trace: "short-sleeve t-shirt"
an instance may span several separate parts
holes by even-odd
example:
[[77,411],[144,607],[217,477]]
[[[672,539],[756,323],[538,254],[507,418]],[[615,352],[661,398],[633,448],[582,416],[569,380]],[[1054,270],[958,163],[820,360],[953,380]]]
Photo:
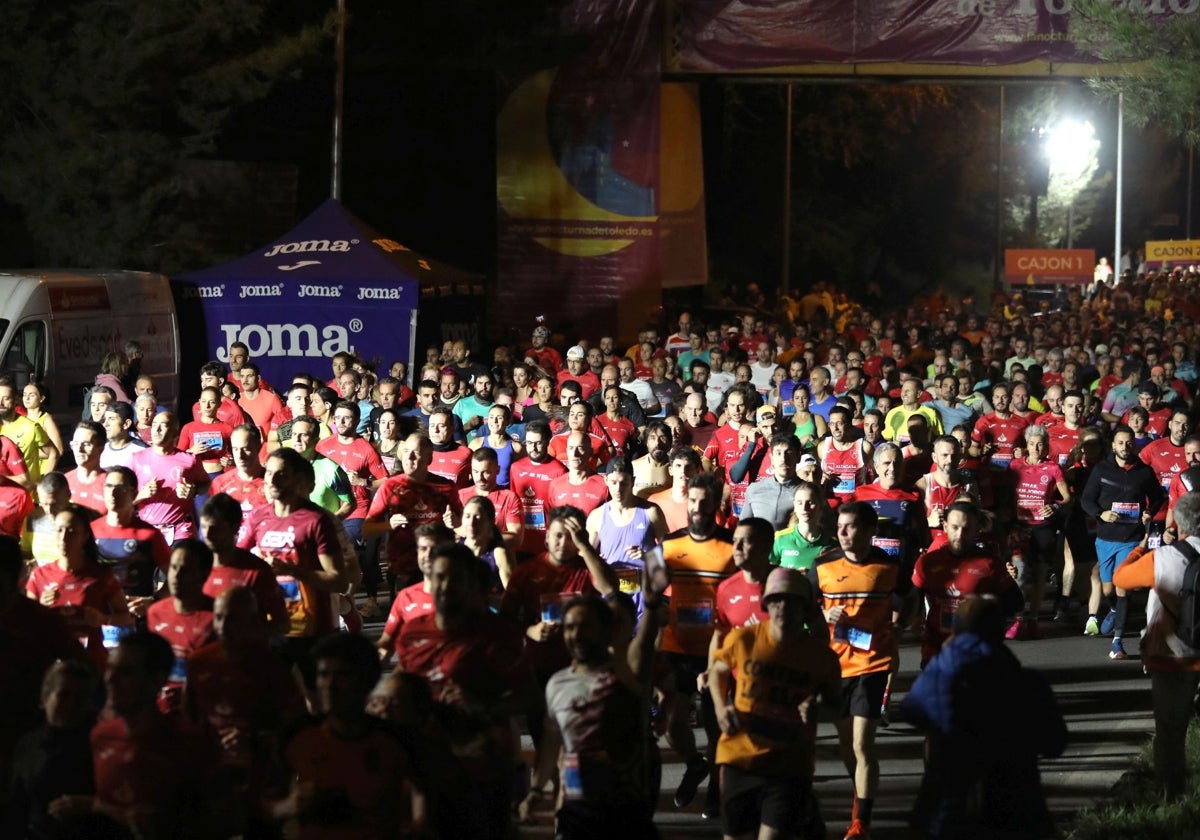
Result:
[[110,569],[120,583],[126,595],[132,597],[141,597],[154,595],[154,573],[156,569],[166,572],[170,559],[170,549],[160,531],[135,517],[127,526],[110,525],[106,518],[102,517],[91,523],[93,535],[96,541],[101,564]]
[[1010,469],[1016,476],[1017,514],[1019,522],[1030,524],[1040,524],[1046,520],[1042,515],[1042,507],[1052,502],[1057,496],[1058,483],[1065,481],[1062,471],[1058,465],[1051,461],[1043,461],[1036,464],[1029,464],[1023,459],[1014,459],[1010,464]]
[[[319,557],[323,555],[337,557],[341,551],[337,528],[329,513],[308,503],[296,508],[288,516],[277,516],[273,505],[265,505],[252,514],[249,528],[238,547],[252,549],[265,561],[277,560],[313,571],[322,568]],[[337,629],[330,593],[312,587],[289,575],[276,575],[292,622],[288,636],[299,637],[324,635]]]
[[838,685],[841,677],[838,658],[823,639],[807,634],[782,644],[772,640],[768,621],[751,626],[733,629],[713,658],[731,667],[737,682],[734,704],[740,725],[733,735],[722,735],[717,745],[717,763],[733,765],[763,776],[811,779],[814,769],[814,748],[817,716],[812,715],[807,725],[800,718],[799,705],[824,687]]
[[242,586],[254,592],[260,613],[266,619],[286,614],[287,610],[283,592],[274,573],[266,562],[244,549],[234,548],[223,557],[220,565],[214,564],[203,587],[204,595],[214,599],[234,586]]
[[686,530],[669,534],[663,545],[664,560],[671,572],[672,582],[670,589],[669,624],[664,628],[662,651],[706,658],[715,618],[717,588],[722,581],[735,571],[731,531],[718,527],[706,540],[696,540]]
[[405,474],[393,475],[379,487],[368,510],[368,518],[380,518],[386,521],[393,515],[402,514],[408,518],[408,523],[390,532],[387,545],[387,556],[390,572],[399,577],[409,576],[417,570],[415,529],[428,522],[440,521],[448,508],[456,515],[461,514],[462,506],[454,483],[430,472],[424,482],[414,482]]
[[193,483],[206,484],[210,478],[194,456],[181,450],[160,456],[150,447],[134,454],[130,461],[130,467],[138,478],[139,489],[156,478],[160,484],[155,494],[138,505],[138,514],[146,522],[155,526],[173,526],[193,523],[195,516],[195,504],[193,499],[180,499],[176,490],[181,477]]
[[52,607],[66,620],[69,627],[94,661],[103,666],[107,659],[102,628],[89,626],[84,610],[91,608],[105,614],[115,599],[123,597],[120,585],[112,572],[100,566],[93,565],[75,572],[63,570],[58,563],[51,563],[32,570],[26,585],[26,593],[38,601],[47,590],[56,589],[59,593]]

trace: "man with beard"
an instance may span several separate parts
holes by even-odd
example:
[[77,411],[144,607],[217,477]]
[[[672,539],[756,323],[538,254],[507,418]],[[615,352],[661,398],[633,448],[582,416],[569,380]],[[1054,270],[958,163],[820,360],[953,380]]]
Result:
[[[1133,433],[1127,426],[1117,426],[1112,439],[1112,456],[1098,464],[1089,477],[1081,498],[1081,508],[1087,514],[1097,519],[1096,550],[1098,561],[1092,573],[1092,592],[1089,601],[1089,616],[1085,628],[1085,635],[1113,634],[1110,659],[1127,659],[1122,643],[1128,606],[1126,591],[1113,585],[1114,570],[1138,544],[1146,533],[1145,527],[1166,501],[1166,496],[1153,469],[1138,458]],[[1110,610],[1103,622],[1096,624],[1101,592],[1106,597]]]
[[638,497],[646,498],[671,485],[669,472],[672,437],[671,429],[662,421],[656,420],[649,423],[646,429],[645,442],[647,453],[633,460],[632,464],[634,480],[633,491]]
[[941,648],[954,629],[957,610],[965,598],[973,594],[998,596],[1003,615],[1007,617],[1018,615],[1025,604],[1022,593],[1002,563],[979,543],[980,510],[970,501],[958,501],[949,506],[944,514],[945,534],[944,544],[919,557],[912,576],[913,585],[927,605],[922,641],[921,664],[922,668]]
[[331,515],[308,500],[314,481],[312,465],[294,450],[279,449],[268,458],[264,482],[268,503],[254,511],[239,541],[239,548],[255,551],[270,566],[283,590],[291,624],[286,639],[286,650],[289,660],[300,669],[310,690],[315,686],[316,664],[310,653],[319,638],[335,631],[337,626],[331,596],[344,592],[352,580],[338,537],[337,527]]
[[[25,461],[29,480],[28,487],[35,487],[42,474],[54,470],[60,453],[41,426],[16,412],[18,397],[11,380],[0,379],[0,434],[15,443]],[[103,409],[99,419],[103,418]]]
[[526,456],[512,463],[509,473],[510,488],[520,499],[522,508],[523,532],[520,550],[521,555],[535,555],[544,549],[550,482],[566,473],[566,466],[549,454],[548,445],[551,435],[549,424],[542,419],[527,423],[525,439]]
[[[552,676],[545,689],[547,716],[546,729],[531,792],[521,807],[525,813],[542,797],[542,787],[562,755],[561,789],[564,797],[556,818],[557,835],[565,840],[600,840],[618,836],[635,840],[654,840],[658,835],[653,823],[651,742],[644,712],[645,698],[650,690],[650,677],[657,623],[651,619],[641,621],[633,639],[629,637],[629,619],[620,603],[611,606],[593,597],[577,597],[564,607],[562,633],[572,663]],[[662,605],[661,594],[648,587],[647,610],[654,611]]]
[[716,518],[721,502],[721,485],[718,476],[703,472],[688,481],[688,529],[669,534],[663,545],[663,556],[672,577],[672,592],[668,622],[664,630],[662,649],[671,671],[671,681],[664,704],[668,715],[668,740],[686,763],[686,770],[674,797],[676,807],[686,807],[695,797],[699,784],[706,776],[710,777],[704,811],[714,818],[719,812],[719,785],[715,766],[710,760],[719,734],[710,699],[701,694],[701,721],[708,735],[708,759],[698,752],[688,718],[691,697],[697,690],[699,676],[708,670],[708,654],[714,623],[717,589],[720,582],[734,572],[732,535],[728,529],[718,526]]

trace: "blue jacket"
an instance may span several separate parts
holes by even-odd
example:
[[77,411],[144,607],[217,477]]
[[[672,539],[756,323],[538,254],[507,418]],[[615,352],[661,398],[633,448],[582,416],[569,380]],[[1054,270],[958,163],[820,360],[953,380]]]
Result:
[[913,825],[942,840],[953,838],[1007,838],[1029,840],[1053,835],[1054,829],[1040,784],[1037,762],[1039,754],[1053,756],[1061,754],[1066,745],[1066,726],[1048,683],[1036,672],[1023,668],[1003,643],[993,644],[974,634],[960,634],[953,637],[919,675],[901,706],[901,717],[928,733],[928,760],[912,817]]

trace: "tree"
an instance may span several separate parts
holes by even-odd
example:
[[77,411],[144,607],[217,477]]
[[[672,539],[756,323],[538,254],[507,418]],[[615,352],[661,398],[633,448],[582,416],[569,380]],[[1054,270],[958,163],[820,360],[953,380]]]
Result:
[[1116,75],[1096,75],[1088,80],[1089,86],[1104,97],[1115,98],[1122,93],[1125,113],[1131,123],[1140,127],[1153,123],[1194,147],[1200,137],[1200,14],[1150,15],[1140,3],[1115,3],[1110,0],[1075,0],[1072,6],[1073,36],[1084,49],[1106,62],[1126,66]]
[[191,247],[181,177],[186,163],[210,153],[226,119],[239,108],[266,95],[277,81],[295,73],[318,52],[330,29],[306,4],[269,0],[133,0],[59,0],[55,3],[13,0],[5,4],[6,37],[0,41],[0,118],[4,119],[0,139],[0,194],[22,212],[40,262],[53,265],[171,269],[184,263]]

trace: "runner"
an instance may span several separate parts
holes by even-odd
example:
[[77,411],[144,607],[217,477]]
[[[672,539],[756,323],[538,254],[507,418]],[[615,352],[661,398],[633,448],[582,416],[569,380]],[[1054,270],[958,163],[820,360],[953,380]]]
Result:
[[807,571],[813,568],[818,557],[828,549],[837,545],[835,538],[826,531],[824,521],[829,508],[821,484],[804,481],[797,486],[793,498],[793,510],[796,521],[793,527],[776,531],[770,555],[771,564],[794,570]]
[[119,580],[102,564],[86,517],[78,509],[67,509],[54,517],[58,539],[58,558],[56,562],[38,567],[32,571],[25,586],[26,595],[43,605],[59,611],[91,659],[98,667],[103,668],[107,660],[106,639],[114,645],[121,628],[134,626],[134,617],[129,611]]
[[525,444],[527,455],[513,463],[510,469],[510,488],[517,494],[521,501],[524,529],[520,551],[523,556],[535,555],[544,549],[546,514],[550,506],[548,502],[550,482],[566,473],[566,467],[547,453],[547,446],[551,436],[549,425],[544,420],[530,421],[526,427]]
[[828,423],[829,437],[823,439],[817,444],[816,453],[822,472],[832,483],[832,492],[842,504],[851,500],[856,488],[869,482],[870,466],[873,450],[872,445],[858,435],[852,426],[853,412],[842,406],[835,406],[830,411]]
[[257,427],[251,424],[244,424],[234,429],[229,437],[233,468],[216,477],[212,482],[210,498],[219,494],[227,494],[239,504],[242,516],[240,521],[244,523],[255,509],[267,503],[263,483],[265,469],[259,459],[259,453],[262,448],[262,440]]
[[398,644],[400,632],[405,622],[434,612],[432,589],[432,560],[434,549],[440,545],[454,543],[455,533],[441,522],[426,522],[415,529],[417,564],[423,578],[398,592],[391,607],[383,632],[376,645],[379,650],[381,662],[387,663],[393,654],[400,655]]
[[399,461],[401,472],[386,479],[376,492],[369,508],[363,530],[365,537],[388,535],[387,554],[389,573],[401,587],[408,586],[420,573],[417,562],[416,529],[427,522],[440,522],[450,518],[449,526],[458,525],[462,510],[455,486],[450,481],[431,473],[432,448],[428,438],[418,433],[411,435],[401,444]]
[[1114,634],[1109,657],[1118,661],[1127,658],[1122,642],[1128,607],[1126,591],[1113,585],[1113,571],[1137,545],[1146,533],[1146,525],[1167,499],[1154,471],[1137,457],[1132,432],[1128,427],[1118,426],[1111,441],[1112,457],[1100,462],[1092,472],[1081,496],[1081,506],[1084,512],[1098,520],[1095,545],[1098,561],[1092,575],[1092,597],[1089,606],[1097,606],[1101,592],[1109,604],[1109,614],[1097,625],[1096,609],[1091,609],[1084,635]]
[[651,495],[648,500],[662,511],[668,534],[687,527],[688,521],[687,502],[689,481],[702,470],[701,456],[692,448],[685,446],[678,446],[669,453],[669,474],[672,486]]
[[[54,470],[60,454],[42,427],[16,412],[17,394],[11,380],[0,376],[0,434],[15,443],[24,460],[30,487],[36,486],[42,475]],[[100,411],[101,420],[104,412]]]
[[571,505],[583,511],[585,517],[602,504],[609,498],[608,489],[603,476],[596,474],[591,466],[593,459],[590,436],[585,432],[573,431],[568,434],[566,441],[566,473],[548,482],[545,503],[551,507]]
[[842,759],[854,785],[854,801],[846,840],[869,839],[873,807],[879,780],[879,763],[875,750],[875,732],[880,718],[886,690],[898,656],[892,618],[898,596],[911,587],[909,581],[901,578],[897,560],[873,545],[879,519],[873,507],[864,502],[852,502],[838,509],[838,547],[819,557],[816,567],[820,595],[832,638],[831,647],[840,660],[844,701],[841,717],[836,723]]
[[841,676],[838,661],[823,630],[812,630],[822,624],[810,583],[801,573],[777,568],[768,577],[762,596],[768,616],[765,621],[732,630],[719,650],[714,651],[708,677],[708,687],[721,733],[715,756],[721,771],[723,831],[726,837],[778,838],[796,836],[814,836],[810,828],[822,825],[812,796],[818,704],[832,710],[841,706]]
[[457,487],[461,488],[470,484],[469,460],[473,451],[453,438],[453,421],[455,416],[450,408],[440,406],[431,413],[428,423],[428,439],[432,445],[431,454],[430,472],[453,483]]
[[974,594],[998,596],[1003,616],[1017,616],[1025,605],[1021,590],[1001,562],[979,542],[980,509],[971,501],[955,501],[944,512],[945,537],[942,545],[919,557],[912,576],[913,585],[926,605],[921,654],[922,670],[954,631],[957,610],[967,596]]
[[102,425],[89,421],[82,421],[76,426],[70,442],[70,448],[77,466],[66,475],[70,489],[72,502],[89,508],[101,515],[106,513],[103,490],[105,472],[99,467],[105,439],[105,433]]
[[[486,595],[487,568],[464,547],[450,544],[435,548],[431,578],[435,612],[404,622],[398,640],[401,670],[428,679],[438,719],[444,721],[455,787],[443,805],[435,799],[431,808],[433,836],[494,839],[509,837],[512,775],[518,745],[512,737],[512,716],[526,711],[534,701],[535,688],[519,629],[508,620],[487,610]],[[471,808],[461,807],[461,793],[463,789],[472,791]]]
[[332,514],[339,523],[355,511],[354,489],[347,474],[337,462],[316,451],[316,447],[320,440],[320,429],[323,425],[315,417],[302,416],[295,419],[291,428],[291,448],[312,465],[315,480],[308,500]]
[[1007,639],[1035,639],[1041,636],[1036,614],[1043,598],[1049,563],[1053,561],[1062,521],[1060,512],[1072,499],[1069,487],[1061,470],[1055,462],[1045,460],[1049,450],[1048,432],[1045,427],[1034,424],[1025,429],[1025,457],[1012,460],[1009,468],[1016,474],[1017,516],[1018,526],[1010,540],[1012,559],[1025,599],[1025,609],[1020,618],[1009,627],[1005,635]]
[[793,511],[795,493],[800,484],[796,474],[796,465],[800,455],[800,445],[795,436],[786,432],[776,432],[770,439],[771,474],[762,476],[748,485],[742,512],[744,517],[765,519],[771,524],[773,532],[786,527]]
[[933,442],[933,470],[918,479],[914,488],[923,496],[926,518],[931,537],[930,550],[938,547],[945,542],[944,519],[946,510],[958,499],[980,501],[980,493],[973,474],[969,471],[960,468],[961,454],[961,445],[958,439],[952,435],[941,435]]
[[152,424],[151,446],[134,454],[130,467],[138,478],[139,492],[135,502],[142,519],[160,530],[168,543],[196,535],[193,497],[208,487],[209,477],[193,455],[178,449],[179,427],[177,417],[169,411],[155,415]]
[[170,549],[160,530],[139,519],[134,505],[137,489],[136,477],[128,467],[114,467],[105,474],[104,495],[107,512],[103,517],[92,522],[91,529],[96,542],[99,562],[115,575],[126,597],[129,609],[136,616],[143,618],[156,593],[155,577],[166,574],[170,560]]
[[301,837],[336,834],[369,840],[406,834],[423,827],[424,807],[415,772],[415,761],[394,730],[366,712],[367,699],[380,677],[380,665],[370,642],[356,634],[338,634],[321,640],[313,649],[320,717],[295,733],[283,747],[283,759],[292,782],[287,798],[271,803],[271,815]]
[[499,463],[497,453],[492,449],[486,447],[473,451],[470,464],[472,485],[458,491],[460,502],[465,505],[472,497],[485,497],[492,503],[495,513],[495,526],[503,538],[504,543],[514,554],[522,543],[524,530],[521,498],[512,490],[498,486]]
[[639,616],[642,611],[641,583],[645,566],[645,552],[661,544],[667,533],[667,527],[661,512],[655,504],[636,497],[633,493],[633,474],[631,465],[624,457],[614,458],[605,477],[610,499],[588,515],[586,525],[591,544],[605,561],[616,570],[620,591],[632,597],[637,605]]
[[717,524],[716,516],[721,504],[721,487],[719,477],[711,473],[700,473],[688,481],[688,527],[669,534],[663,545],[664,560],[672,576],[669,612],[661,647],[670,670],[670,679],[663,702],[667,715],[667,735],[669,743],[686,763],[686,770],[673,799],[677,808],[687,807],[694,798],[701,780],[709,776],[704,812],[714,819],[719,813],[720,794],[716,766],[712,763],[719,732],[707,692],[701,694],[701,722],[708,736],[708,757],[699,754],[688,718],[691,698],[698,689],[698,676],[707,671],[709,647],[713,630],[717,588],[722,581],[734,572],[732,533]]
[[133,426],[136,420],[133,408],[127,403],[114,403],[104,413],[103,426],[106,441],[100,457],[100,468],[106,470],[114,466],[127,466],[133,454],[148,445],[133,433]]
[[237,401],[238,405],[247,417],[259,430],[261,436],[266,439],[284,408],[279,397],[273,392],[264,388],[259,368],[255,363],[246,362],[237,369],[237,375],[241,385],[241,394]]
[[193,538],[178,541],[172,550],[166,588],[169,596],[158,601],[149,607],[146,614],[146,628],[164,638],[171,644],[175,661],[159,699],[160,709],[164,712],[176,712],[181,709],[182,693],[187,680],[187,660],[190,654],[214,640],[212,601],[204,592],[205,583],[213,567],[213,555],[206,545]]
[[205,543],[213,554],[212,568],[203,586],[203,594],[214,600],[232,587],[243,587],[252,592],[266,632],[273,636],[285,634],[290,628],[290,619],[283,593],[271,568],[260,558],[236,545],[244,524],[243,509],[234,498],[222,493],[214,493],[201,509],[201,522]]
[[198,404],[198,419],[184,425],[179,435],[179,448],[193,455],[211,479],[221,474],[231,462],[229,447],[232,426],[218,419],[217,410],[221,394],[220,388],[206,387],[201,390]]
[[241,549],[252,549],[270,566],[283,590],[291,622],[284,648],[289,660],[300,669],[310,693],[315,686],[316,663],[310,655],[319,638],[336,630],[337,626],[331,596],[345,591],[351,577],[337,535],[337,527],[329,514],[308,501],[314,482],[312,467],[301,455],[291,450],[279,449],[268,458],[264,483],[268,504],[255,510],[238,544]]

